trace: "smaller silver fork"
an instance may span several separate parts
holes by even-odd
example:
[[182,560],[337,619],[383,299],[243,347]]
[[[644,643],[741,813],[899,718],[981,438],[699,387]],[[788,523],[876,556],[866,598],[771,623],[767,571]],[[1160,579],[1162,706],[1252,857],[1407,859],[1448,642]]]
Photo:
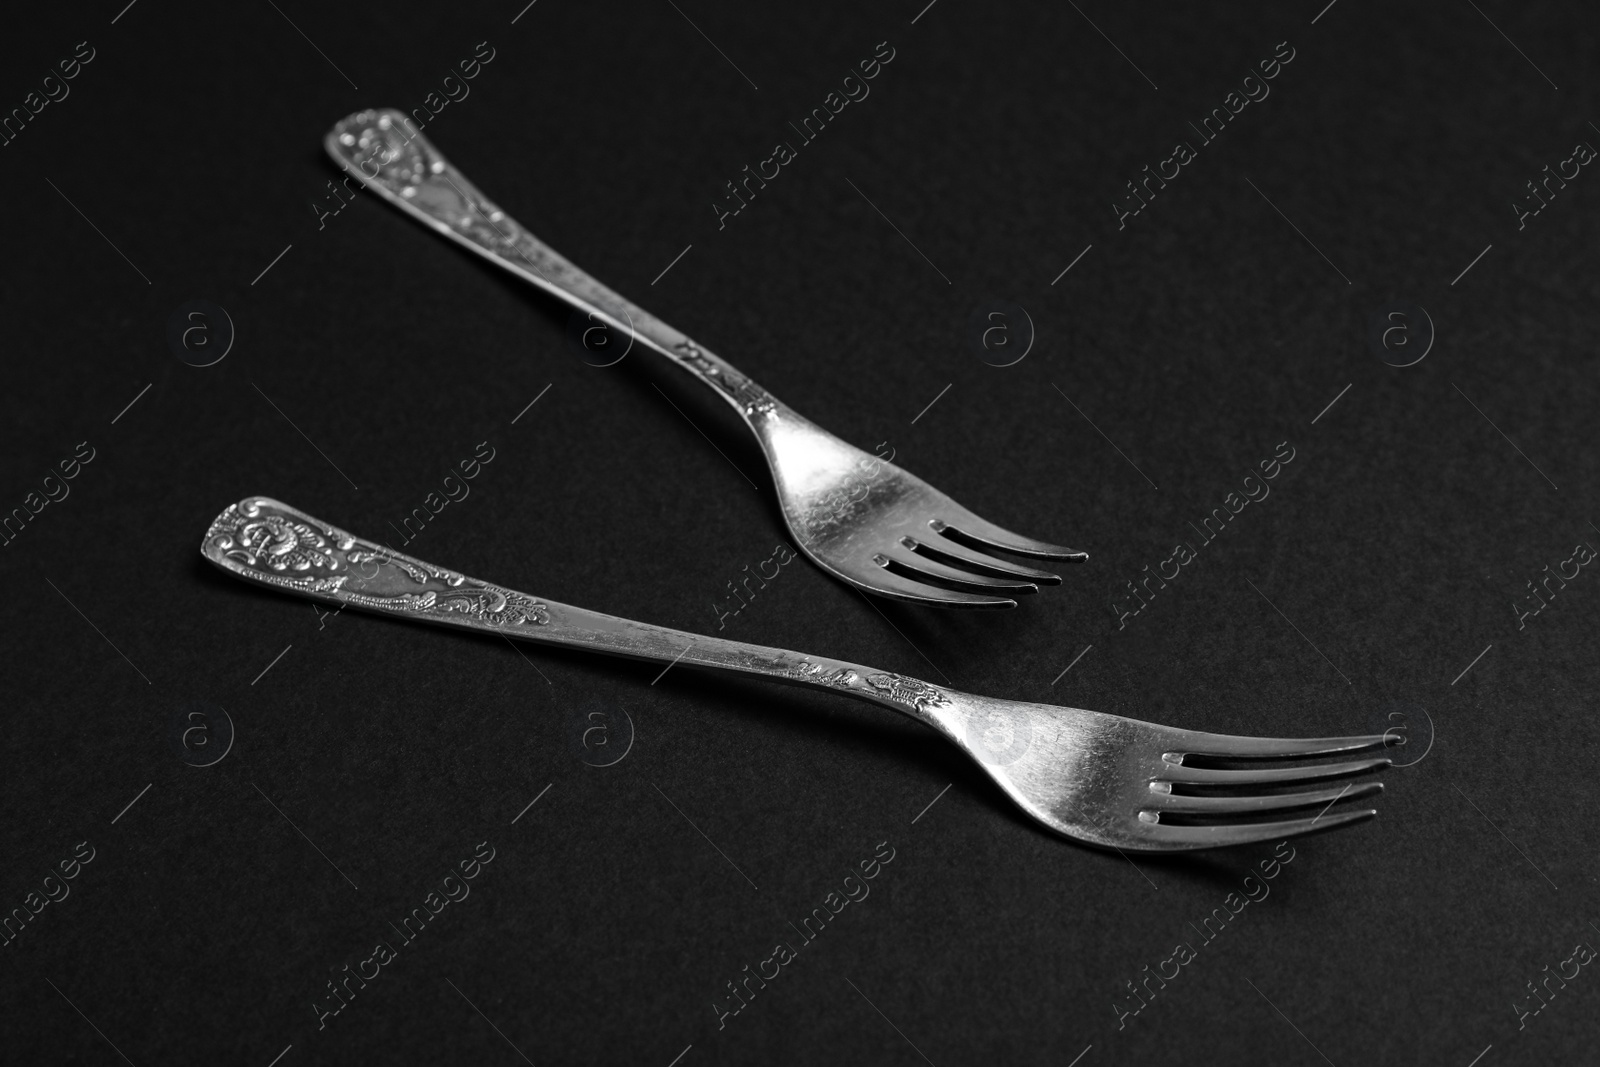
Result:
[[1015,608],[1014,595],[1037,592],[1039,584],[1059,584],[1059,575],[994,556],[994,549],[1032,558],[1082,561],[1087,553],[1024,537],[985,520],[919,478],[836,437],[800,416],[715,354],[606,287],[554,251],[490,201],[395,109],[357,112],[338,123],[325,138],[326,150],[345,170],[391,204],[500,267],[577,308],[642,347],[658,353],[708,386],[732,406],[758,440],[774,480],[782,514],[801,551],[834,577],[878,595],[926,605],[978,608]]
[[1384,748],[1387,735],[1305,739],[1275,739],[1194,732],[1097,712],[974,695],[854,663],[682,632],[564,605],[480,581],[365,541],[267,497],[249,497],[217,516],[200,547],[210,562],[247,581],[317,600],[432,623],[677,666],[711,668],[850,696],[903,714],[937,731],[968,754],[1030,817],[1059,834],[1099,846],[1147,851],[1176,851],[1251,843],[1343,826],[1376,814],[1375,810],[1334,806],[1379,792],[1381,783],[1356,779],[1391,762],[1383,757],[1312,763],[1302,761]]

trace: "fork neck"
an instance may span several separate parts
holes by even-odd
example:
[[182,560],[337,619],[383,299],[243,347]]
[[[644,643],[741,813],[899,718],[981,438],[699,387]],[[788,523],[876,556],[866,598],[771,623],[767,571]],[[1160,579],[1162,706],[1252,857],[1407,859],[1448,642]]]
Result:
[[933,710],[952,704],[947,690],[908,676],[882,671],[858,663],[696,634],[615,617],[585,609],[551,603],[547,633],[534,639],[637,659],[755,676],[772,681],[845,695],[892,710],[930,726],[943,729]]

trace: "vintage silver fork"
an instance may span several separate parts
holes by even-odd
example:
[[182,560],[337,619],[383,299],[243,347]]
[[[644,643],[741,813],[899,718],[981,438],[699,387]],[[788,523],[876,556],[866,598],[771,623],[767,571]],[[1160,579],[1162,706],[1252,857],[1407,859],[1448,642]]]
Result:
[[1060,834],[1100,846],[1151,851],[1174,851],[1243,844],[1341,826],[1377,814],[1372,809],[1328,811],[1338,802],[1376,793],[1382,784],[1353,778],[1391,763],[1385,757],[1285,766],[1293,761],[1382,748],[1385,735],[1306,739],[1272,739],[1194,732],[1091,711],[973,695],[854,663],[682,632],[568,606],[489,584],[365,541],[267,497],[250,497],[227,508],[211,525],[200,548],[208,560],[239,578],[325,602],[487,633],[667,664],[710,668],[848,695],[901,713],[938,731],[970,755],[1028,815]]
[[773,476],[782,513],[800,549],[827,573],[874,594],[928,605],[995,608],[1016,607],[1011,595],[1037,592],[1038,584],[1059,584],[1058,575],[990,555],[992,549],[1043,559],[1084,560],[1087,553],[1022,537],[981,518],[925,482],[885,460],[855,448],[797,414],[714,353],[606,287],[551,249],[488,200],[394,109],[360,111],[337,124],[324,139],[328,152],[346,171],[389,202],[500,267],[567,302],[628,340],[663,356],[705,384],[732,406],[757,438]]

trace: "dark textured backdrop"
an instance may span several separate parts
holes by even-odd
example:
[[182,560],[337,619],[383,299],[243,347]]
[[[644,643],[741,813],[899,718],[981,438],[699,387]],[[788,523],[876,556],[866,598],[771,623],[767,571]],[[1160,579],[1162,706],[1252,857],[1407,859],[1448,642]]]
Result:
[[[1369,0],[1198,8],[842,2],[768,9],[724,2],[345,5],[101,1],[12,17],[0,46],[0,107],[45,104],[0,151],[8,269],[1,285],[4,510],[56,495],[3,549],[7,709],[0,906],[41,909],[1,951],[4,1056],[17,1062],[302,1063],[1000,1063],[1523,1064],[1584,1061],[1600,1033],[1600,976],[1581,968],[1536,1016],[1528,983],[1600,939],[1592,770],[1597,576],[1586,569],[1534,616],[1527,583],[1596,544],[1596,172],[1585,165],[1539,212],[1525,184],[1595,144],[1593,13],[1484,0],[1405,11]],[[580,265],[711,346],[822,426],[895,460],[1005,526],[1088,549],[1092,559],[1013,613],[966,615],[876,605],[797,560],[723,634],[849,658],[987,693],[1071,704],[1189,727],[1277,735],[1359,732],[1401,707],[1424,760],[1389,772],[1376,822],[1301,842],[1271,888],[1121,1030],[1114,1007],[1272,848],[1157,860],[1091,851],[1030,826],[959,752],[905,721],[827,696],[634,665],[313,609],[214,573],[196,551],[210,518],[246,493],[268,493],[358,533],[380,538],[485,441],[495,458],[407,551],[542,596],[706,633],[723,586],[787,538],[758,455],[718,402],[650,357],[587,367],[565,343],[565,310],[363,194],[336,213],[320,137],[361,106],[419,107],[474,52],[493,57],[424,131],[494,199]],[[884,40],[895,56],[856,102],[720,232],[712,202]],[[895,859],[780,978],[719,1030],[713,1002],[884,841]],[[1258,502],[1122,628],[1111,605],[1283,441],[1295,457]],[[329,979],[357,962],[483,841],[495,858],[341,1013],[317,1022]],[[987,299],[1022,305],[1038,330],[1028,358],[1003,370],[978,359],[964,331]],[[225,308],[237,337],[223,362],[197,370],[168,346],[169,319],[195,298]],[[1438,338],[1420,364],[1392,368],[1368,346],[1369,317],[1395,300],[1425,308]],[[170,733],[194,703],[227,710],[237,736],[221,763],[187,766]],[[1294,57],[1211,145],[1189,130],[1280,45]],[[586,766],[573,739],[593,709],[636,727],[626,759]],[[1181,140],[1197,157],[1121,230],[1115,204]],[[65,484],[44,477],[77,450],[94,457]],[[91,58],[69,83],[42,81],[76,50]]]

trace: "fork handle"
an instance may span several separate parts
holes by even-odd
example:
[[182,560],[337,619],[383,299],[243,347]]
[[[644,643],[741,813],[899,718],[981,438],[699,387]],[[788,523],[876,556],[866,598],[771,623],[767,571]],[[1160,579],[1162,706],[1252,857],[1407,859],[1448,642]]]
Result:
[[757,419],[780,416],[801,421],[798,415],[738,370],[670,325],[622,297],[560,255],[488,199],[422,135],[413,129],[404,113],[390,108],[357,112],[338,123],[324,140],[327,151],[345,170],[383,198],[426,225],[530,283],[600,320],[626,337],[662,355],[710,387],[754,427]]
[[212,523],[200,548],[206,559],[227,572],[248,581],[319,601],[418,621],[648,661],[715,669],[849,695],[898,712],[945,731],[932,710],[951,704],[948,691],[927,682],[845,661],[683,632],[562,604],[484,582],[394,551],[386,545],[363,540],[275,500],[254,495],[228,507]]

